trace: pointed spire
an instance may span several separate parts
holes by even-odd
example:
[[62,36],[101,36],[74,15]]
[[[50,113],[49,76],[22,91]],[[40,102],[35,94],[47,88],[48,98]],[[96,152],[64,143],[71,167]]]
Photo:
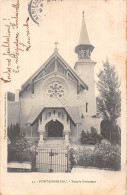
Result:
[[82,23],[80,35],[79,44],[85,44],[90,45],[90,43],[87,31],[84,17],[84,9],[82,13],[83,13]]
[[82,23],[81,30],[80,34],[79,45],[75,47],[75,51],[78,55],[79,59],[81,59],[90,58],[91,52],[92,52],[94,48],[92,44],[91,46],[89,39],[86,27],[84,16],[84,9],[82,13],[83,14]]

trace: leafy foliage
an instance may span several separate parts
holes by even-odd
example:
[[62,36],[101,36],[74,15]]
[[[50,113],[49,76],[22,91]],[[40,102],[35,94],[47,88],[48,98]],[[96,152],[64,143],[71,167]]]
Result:
[[19,137],[15,137],[11,143],[11,144],[8,145],[8,162],[13,161],[23,162],[24,161],[28,161],[32,162],[34,160],[35,156],[34,152],[30,150],[30,146],[26,139],[22,136],[17,136]]
[[88,132],[82,131],[81,136],[81,144],[91,145],[95,145],[96,143],[100,143],[102,139],[102,136],[98,134],[95,128],[93,127],[91,127],[91,132]]
[[13,142],[13,138],[14,139],[20,135],[20,128],[18,123],[14,125],[10,124],[12,125],[9,127],[8,128],[8,136],[11,142],[12,140]]
[[75,155],[75,150],[74,149],[70,149],[69,155],[70,154],[69,156],[71,168],[77,164],[76,158]]
[[28,161],[33,163],[35,158],[35,152],[30,150],[30,145],[27,140],[23,135],[20,135],[20,129],[19,124],[15,124],[17,125],[12,125],[9,127],[8,128],[8,136],[11,142],[8,146],[8,162],[15,161],[17,161],[21,163],[21,162]]
[[113,135],[116,130],[117,130],[116,120],[119,116],[120,118],[121,110],[121,93],[119,87],[120,89],[120,82],[114,66],[109,64],[108,60],[104,63],[103,64],[103,69],[99,74],[99,80],[97,84],[97,87],[100,93],[100,95],[97,99],[97,106],[99,113],[102,117],[104,121],[108,121],[107,126],[107,130],[109,138],[107,139],[110,139],[111,143],[113,143]]
[[[101,134],[105,139],[110,140],[110,128],[111,126],[110,121],[106,120],[102,120],[101,125]],[[116,124],[112,130],[112,143],[115,144],[119,144],[120,146],[121,142],[121,130],[119,126],[117,125]]]
[[[120,170],[121,166],[121,151],[120,146],[114,146],[103,144],[97,144],[93,150],[90,148],[79,149],[77,150],[72,149],[69,151],[73,154],[71,155],[70,156],[70,160],[71,166],[72,167],[76,165],[76,166],[93,167],[103,169]],[[73,155],[73,158],[71,158],[72,157]]]
[[121,108],[121,93],[119,89],[120,87],[120,82],[118,76],[116,72],[115,67],[114,65],[110,65],[107,59],[106,63],[103,63],[103,69],[100,73],[99,76],[99,80],[97,84],[97,87],[100,93],[100,97],[98,97],[97,106],[100,113],[104,120],[115,121],[119,116],[120,118]]

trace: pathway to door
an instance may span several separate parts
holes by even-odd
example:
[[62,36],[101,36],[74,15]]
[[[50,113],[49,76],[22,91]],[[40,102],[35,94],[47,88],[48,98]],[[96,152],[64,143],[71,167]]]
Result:
[[36,157],[36,168],[38,172],[68,172],[68,150],[64,142],[65,142],[63,133],[64,127],[62,123],[57,120],[54,121],[52,120],[48,122],[45,127],[47,133],[47,137],[44,142],[44,144],[42,148],[38,148],[38,151]]

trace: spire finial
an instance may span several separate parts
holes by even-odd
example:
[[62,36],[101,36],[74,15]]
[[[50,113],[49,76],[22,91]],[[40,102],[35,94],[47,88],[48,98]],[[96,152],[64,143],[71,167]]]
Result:
[[84,13],[85,13],[83,9],[82,15],[83,13],[83,19],[84,17]]
[[54,42],[55,46],[55,49],[53,50],[58,51],[57,45],[60,43],[56,41]]

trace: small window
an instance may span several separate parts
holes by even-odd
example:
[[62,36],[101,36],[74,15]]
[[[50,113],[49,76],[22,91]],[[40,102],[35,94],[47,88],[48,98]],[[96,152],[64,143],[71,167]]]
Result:
[[64,121],[64,114],[62,112],[62,118]]
[[61,118],[61,112],[58,112],[58,117]]
[[42,123],[42,113],[40,116],[40,123]]
[[69,120],[68,114],[67,117],[67,124]]
[[88,112],[88,103],[86,103],[86,112]]
[[47,120],[47,112],[45,115],[45,120]]
[[34,84],[32,84],[32,94],[34,94]]
[[84,55],[87,56],[87,53],[85,49],[84,51]]

